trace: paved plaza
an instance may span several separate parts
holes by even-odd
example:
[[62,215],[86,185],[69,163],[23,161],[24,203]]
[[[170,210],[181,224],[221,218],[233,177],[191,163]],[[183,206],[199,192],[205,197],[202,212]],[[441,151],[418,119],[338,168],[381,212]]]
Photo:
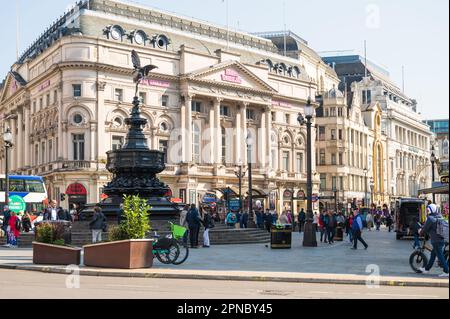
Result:
[[[297,233],[293,234],[293,247],[289,250],[272,250],[264,244],[248,245],[233,245],[213,246],[208,249],[203,248],[190,251],[190,255],[186,263],[180,266],[162,265],[155,260],[153,270],[215,271],[224,273],[237,271],[244,272],[263,272],[282,273],[368,275],[378,268],[381,276],[435,279],[442,269],[433,268],[431,275],[420,275],[413,272],[409,265],[409,257],[412,251],[412,242],[407,240],[397,241],[393,232],[389,233],[385,228],[379,232],[373,231],[365,231],[363,236],[369,245],[369,250],[364,250],[361,244],[358,251],[351,250],[351,244],[346,240],[330,245],[319,242],[319,248],[308,248],[302,247],[302,236]],[[0,248],[0,265],[21,265],[26,266],[32,264],[32,249],[10,249]]]

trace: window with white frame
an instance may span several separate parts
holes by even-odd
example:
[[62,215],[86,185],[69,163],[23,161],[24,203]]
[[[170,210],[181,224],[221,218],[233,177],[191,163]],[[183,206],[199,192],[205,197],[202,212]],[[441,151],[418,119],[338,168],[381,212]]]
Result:
[[283,170],[290,172],[288,171],[290,171],[289,158],[289,153],[288,151],[284,151],[282,154],[283,166]]
[[124,143],[124,137],[120,136],[113,136],[112,139],[112,150],[114,151],[119,150],[123,147]]
[[84,134],[73,134],[72,136],[73,150],[73,160],[78,161],[84,161],[85,159],[85,139]]
[[297,173],[303,173],[303,166],[304,158],[303,153],[297,153],[296,158],[296,167]]
[[192,144],[193,150],[193,159],[194,163],[199,164],[200,162],[201,156],[200,158],[201,146],[201,142],[200,129],[198,125],[194,123],[193,128],[193,146]]
[[123,89],[120,89],[116,88],[115,91],[115,101],[122,102],[123,102]]
[[192,112],[201,113],[202,111],[202,103],[198,101],[192,101],[191,106],[191,108]]

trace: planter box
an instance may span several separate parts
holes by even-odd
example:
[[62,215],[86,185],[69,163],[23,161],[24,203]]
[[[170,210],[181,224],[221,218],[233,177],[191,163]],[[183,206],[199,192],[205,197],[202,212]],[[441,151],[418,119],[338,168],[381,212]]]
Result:
[[77,248],[47,244],[37,242],[33,242],[33,264],[54,265],[79,265],[81,260],[81,248]]
[[153,239],[149,240],[129,240],[105,243],[96,244],[84,246],[84,266],[106,268],[131,269],[150,268],[153,266]]

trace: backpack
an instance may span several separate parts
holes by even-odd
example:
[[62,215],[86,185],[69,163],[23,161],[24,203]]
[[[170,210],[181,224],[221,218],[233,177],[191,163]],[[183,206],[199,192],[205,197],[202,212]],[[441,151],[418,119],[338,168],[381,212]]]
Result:
[[21,231],[22,227],[22,224],[19,218],[17,218],[15,222],[15,228],[18,230],[16,231]]
[[446,243],[450,242],[449,241],[449,228],[448,221],[442,218],[438,218],[437,221],[437,225],[436,232],[439,236],[443,237]]

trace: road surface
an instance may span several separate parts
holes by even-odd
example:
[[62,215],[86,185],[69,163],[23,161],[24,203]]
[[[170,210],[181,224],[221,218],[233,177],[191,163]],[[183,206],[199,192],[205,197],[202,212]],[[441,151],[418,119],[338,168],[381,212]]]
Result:
[[298,299],[323,298],[352,299],[449,299],[449,288],[393,287],[368,288],[362,285],[354,285],[305,284],[293,283],[222,281],[200,280],[160,279],[125,278],[84,276],[79,278],[79,288],[70,288],[78,285],[77,277],[72,277],[64,275],[0,269],[0,299],[33,299],[37,297],[52,296],[63,299],[203,299]]

